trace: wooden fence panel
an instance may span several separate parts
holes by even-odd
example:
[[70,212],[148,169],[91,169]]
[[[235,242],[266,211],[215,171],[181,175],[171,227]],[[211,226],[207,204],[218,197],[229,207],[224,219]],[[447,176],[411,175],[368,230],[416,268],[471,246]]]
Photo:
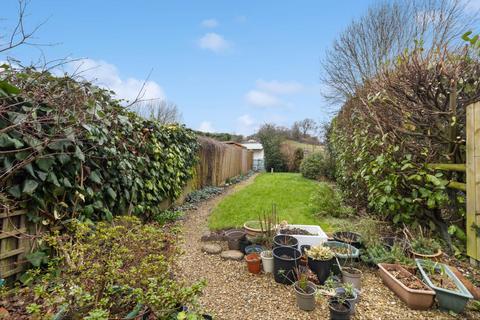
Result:
[[480,237],[477,236],[477,231],[471,227],[474,226],[480,226],[480,102],[478,102],[467,106],[466,131],[466,153],[467,159],[466,163],[467,187],[467,214],[466,221],[467,243],[467,255],[476,261],[480,260]]
[[0,213],[1,232],[0,235],[0,278],[7,279],[13,279],[17,275],[23,271],[26,263],[25,255],[29,252],[31,247],[30,240],[28,233],[26,212],[21,210],[16,211],[5,211]]

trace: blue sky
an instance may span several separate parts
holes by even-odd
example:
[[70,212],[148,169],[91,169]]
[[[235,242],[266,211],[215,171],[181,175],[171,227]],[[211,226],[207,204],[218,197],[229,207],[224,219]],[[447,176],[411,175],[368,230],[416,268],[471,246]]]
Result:
[[[128,98],[135,97],[144,80],[151,73],[144,98],[166,98],[178,104],[183,115],[183,120],[190,128],[224,132],[251,134],[261,123],[272,122],[286,126],[307,117],[320,121],[327,121],[335,108],[321,98],[320,61],[335,37],[352,19],[363,14],[371,1],[140,1],[96,1],[32,0],[28,8],[27,26],[32,26],[49,19],[36,35],[36,42],[55,44],[43,47],[41,53],[37,48],[25,47],[8,52],[9,56],[18,58],[25,64],[38,61],[43,55],[47,61],[66,57],[86,59],[64,66],[67,72],[78,66],[84,70],[83,76],[116,91],[119,97]],[[17,0],[3,0],[1,13],[3,28],[15,22]]]

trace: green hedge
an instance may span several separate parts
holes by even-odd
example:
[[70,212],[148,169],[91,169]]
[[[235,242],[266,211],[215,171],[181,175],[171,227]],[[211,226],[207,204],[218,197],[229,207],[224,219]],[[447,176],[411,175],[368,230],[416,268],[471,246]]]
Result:
[[198,147],[195,133],[181,125],[162,126],[157,122],[144,119],[122,106],[121,102],[112,98],[112,92],[97,87],[68,77],[55,77],[46,72],[38,72],[31,69],[13,70],[6,66],[0,66],[4,69],[0,76],[0,189],[2,197],[20,207],[27,208],[31,219],[37,222],[42,221],[46,224],[73,218],[96,220],[111,220],[113,215],[131,213],[147,218],[161,211],[159,204],[164,201],[178,197],[184,185],[192,175]]

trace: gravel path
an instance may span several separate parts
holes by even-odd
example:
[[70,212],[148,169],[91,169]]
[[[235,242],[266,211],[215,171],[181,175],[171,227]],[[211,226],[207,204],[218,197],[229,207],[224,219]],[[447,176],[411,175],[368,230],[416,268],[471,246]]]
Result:
[[[207,222],[208,216],[213,208],[226,196],[240,189],[253,182],[255,175],[248,179],[228,189],[222,194],[199,205],[198,209],[189,212],[183,224],[183,230],[184,240],[181,245],[184,252],[178,259],[178,276],[189,283],[204,279],[208,280],[203,294],[200,298],[200,302],[206,312],[213,315],[214,319],[231,320],[265,320],[276,319],[280,320],[311,319],[329,319],[329,313],[326,300],[318,299],[316,311],[305,312],[298,309],[295,304],[295,295],[291,287],[275,283],[272,276],[263,275],[253,275],[248,272],[244,261],[225,261],[218,255],[205,255],[201,250],[202,243],[199,238],[208,231]],[[431,311],[415,311],[408,308],[386,287],[382,283],[380,278],[370,269],[364,269],[363,286],[363,291],[361,299],[357,306],[356,316],[352,319],[400,320],[407,319],[479,319],[471,314],[454,317],[437,310]],[[221,243],[225,248],[227,244]]]

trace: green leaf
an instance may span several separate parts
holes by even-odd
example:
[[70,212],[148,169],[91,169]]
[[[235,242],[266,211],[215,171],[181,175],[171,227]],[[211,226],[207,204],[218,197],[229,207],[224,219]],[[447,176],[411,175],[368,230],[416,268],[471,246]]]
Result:
[[49,156],[45,157],[43,157],[35,161],[36,165],[42,170],[44,171],[48,171],[53,164],[55,163],[55,159],[53,157]]
[[101,174],[100,173],[96,171],[92,171],[89,176],[89,179],[94,182],[98,184],[101,184],[102,182]]
[[49,172],[48,174],[47,181],[48,181],[54,184],[55,186],[60,187],[60,184],[54,172]]
[[75,153],[75,157],[82,161],[85,161],[85,157],[81,149],[77,146],[76,145]]
[[41,251],[35,251],[35,252],[27,254],[26,257],[29,262],[34,266],[36,267],[40,267],[43,263],[47,263],[48,261],[48,256],[45,252]]
[[18,185],[14,185],[16,186],[11,187],[8,189],[8,193],[12,195],[13,197],[17,198],[17,199],[21,197],[21,193],[20,186]]
[[115,200],[117,195],[116,194],[114,190],[110,187],[108,187],[107,190],[108,195],[113,199]]
[[26,180],[25,181],[23,187],[22,192],[30,195],[35,191],[38,186],[38,183],[34,180],[28,179]]
[[4,96],[11,95],[17,95],[22,92],[21,91],[20,89],[14,86],[6,81],[0,81],[0,94],[3,94]]

